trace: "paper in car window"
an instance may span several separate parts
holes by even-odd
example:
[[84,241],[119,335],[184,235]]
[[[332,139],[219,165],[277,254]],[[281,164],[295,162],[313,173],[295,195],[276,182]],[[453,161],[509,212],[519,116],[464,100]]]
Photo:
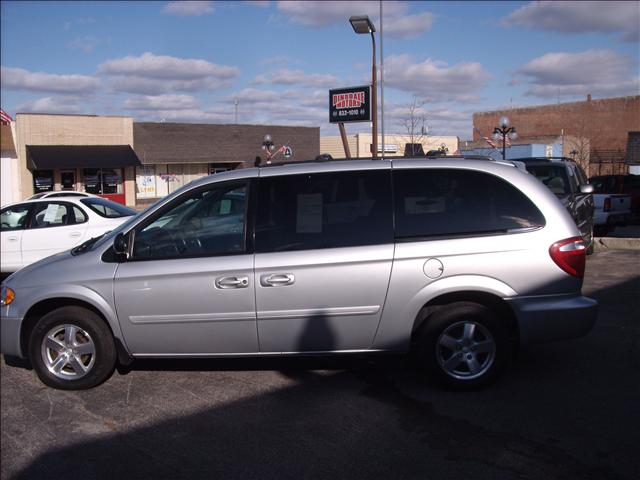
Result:
[[222,199],[220,205],[220,209],[219,214],[222,215],[227,215],[230,213],[232,204],[231,200],[227,199]]
[[51,223],[61,218],[64,207],[60,205],[56,204],[49,204],[45,212],[43,221]]
[[297,210],[296,233],[322,233],[322,218],[323,214],[322,209],[322,194],[301,194],[297,196]]
[[441,213],[445,211],[445,197],[405,197],[405,212],[408,214]]

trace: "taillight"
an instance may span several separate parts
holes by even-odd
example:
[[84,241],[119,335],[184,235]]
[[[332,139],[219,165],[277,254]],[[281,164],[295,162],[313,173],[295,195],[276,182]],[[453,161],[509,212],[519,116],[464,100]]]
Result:
[[556,242],[549,248],[550,255],[553,260],[562,270],[575,277],[582,278],[584,275],[586,259],[586,245],[581,237],[573,237]]
[[604,200],[603,210],[604,212],[608,212],[611,211],[611,199],[610,197],[606,197]]

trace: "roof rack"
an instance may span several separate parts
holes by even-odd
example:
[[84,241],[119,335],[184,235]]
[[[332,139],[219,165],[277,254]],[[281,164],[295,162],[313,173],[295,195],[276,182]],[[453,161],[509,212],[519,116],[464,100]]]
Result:
[[420,155],[410,156],[404,156],[404,155],[379,157],[375,158],[371,157],[345,158],[334,158],[329,155],[320,155],[312,160],[301,160],[263,164],[258,167],[261,168],[267,168],[281,166],[317,163],[339,162],[350,161],[361,161],[390,160],[413,159],[418,160],[455,159],[491,161],[501,163],[510,163],[510,160],[495,159],[489,156],[477,155],[470,155],[466,156],[462,155],[451,155],[429,156]]
[[553,156],[549,157],[528,157],[514,158],[509,160],[519,161],[536,160],[542,161],[546,160],[550,161],[553,160],[568,161],[572,162],[575,161],[571,158],[562,156]]

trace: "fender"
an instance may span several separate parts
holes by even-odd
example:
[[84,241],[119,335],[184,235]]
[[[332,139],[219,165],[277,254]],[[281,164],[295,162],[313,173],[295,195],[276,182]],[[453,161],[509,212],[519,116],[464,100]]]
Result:
[[[47,300],[63,298],[69,298],[85,302],[91,305],[99,311],[108,323],[115,337],[125,343],[123,337],[116,313],[111,303],[107,300],[98,292],[85,286],[74,284],[59,284],[43,289],[38,287],[37,292],[29,292],[28,297],[37,299],[22,312],[22,317],[26,316],[27,312],[33,308],[37,304]],[[112,290],[109,290],[108,294],[113,295]]]
[[384,307],[379,327],[372,346],[373,349],[392,350],[398,350],[405,351],[409,349],[410,341],[414,323],[421,309],[434,299],[448,293],[481,292],[491,294],[502,299],[518,295],[510,286],[494,278],[477,275],[458,275],[439,279],[429,283],[416,292],[408,292],[404,295],[394,295]]

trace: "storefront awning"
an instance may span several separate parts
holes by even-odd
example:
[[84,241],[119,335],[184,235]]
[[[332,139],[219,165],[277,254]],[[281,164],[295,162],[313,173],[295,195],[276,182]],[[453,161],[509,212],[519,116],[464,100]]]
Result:
[[101,145],[81,146],[57,145],[53,146],[27,145],[27,167],[31,170],[46,170],[60,168],[112,168],[141,165],[140,161],[130,145]]

